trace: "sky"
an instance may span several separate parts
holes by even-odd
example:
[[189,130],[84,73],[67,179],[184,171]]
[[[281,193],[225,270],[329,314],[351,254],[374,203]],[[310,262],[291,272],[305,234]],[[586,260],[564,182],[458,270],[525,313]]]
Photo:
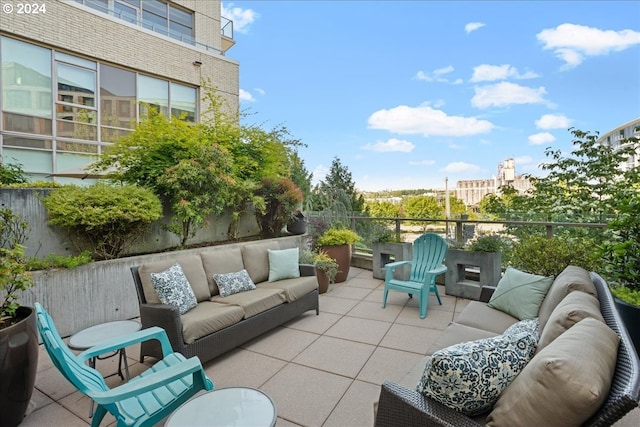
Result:
[[544,161],[547,146],[567,153],[572,150],[570,127],[602,135],[625,123],[640,117],[640,1],[313,1],[238,1],[222,3],[222,15],[234,21],[234,45],[225,55],[239,63],[241,109],[248,113],[243,122],[269,129],[282,125],[306,146],[298,150],[315,183],[323,179],[336,156],[351,173],[357,189],[363,191],[433,188],[455,187],[457,180],[484,179],[495,177],[499,163],[514,157],[517,174],[543,175],[538,166]]

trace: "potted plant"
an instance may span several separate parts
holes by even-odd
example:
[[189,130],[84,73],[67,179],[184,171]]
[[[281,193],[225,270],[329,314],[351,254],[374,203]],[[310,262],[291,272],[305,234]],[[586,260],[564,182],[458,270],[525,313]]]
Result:
[[301,252],[300,258],[300,263],[315,265],[318,284],[320,294],[327,292],[330,283],[334,283],[338,271],[338,263],[324,251],[307,251],[309,250]]
[[603,274],[607,279],[616,304],[617,309],[624,322],[637,350],[640,351],[640,279],[638,275],[640,271],[640,196],[637,189],[632,189],[627,197],[620,201],[618,216],[609,223],[607,230],[607,238],[599,249],[603,263]]
[[340,283],[345,281],[348,275],[351,261],[351,246],[360,240],[358,234],[349,229],[332,227],[319,236],[316,242],[316,248],[325,252],[338,263],[339,271],[335,278],[335,283]]
[[24,248],[21,243],[26,239],[27,223],[9,209],[1,209],[0,214],[0,376],[0,426],[17,426],[22,420],[30,402],[35,381],[38,358],[38,334],[34,308],[22,306],[18,303],[19,293],[34,285],[30,273],[26,271],[26,261],[24,255]]
[[302,201],[302,192],[289,178],[267,178],[262,181],[260,188],[256,189],[256,218],[263,238],[276,237],[287,224],[290,218],[291,214]]
[[291,215],[287,224],[287,231],[292,234],[297,235],[305,234],[307,230],[307,224],[306,219],[304,215],[300,209],[296,209]]

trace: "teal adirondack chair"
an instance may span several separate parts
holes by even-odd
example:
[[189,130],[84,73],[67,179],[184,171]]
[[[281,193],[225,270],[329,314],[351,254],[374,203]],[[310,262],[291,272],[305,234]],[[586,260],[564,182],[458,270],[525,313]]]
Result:
[[[46,349],[54,365],[78,390],[95,401],[98,404],[90,425],[97,427],[108,411],[117,419],[117,426],[152,426],[160,421],[201,390],[213,390],[213,384],[206,375],[197,356],[187,359],[181,354],[173,352],[164,330],[158,327],[151,327],[121,338],[115,339],[89,349],[77,355],[71,352],[60,336],[50,316],[39,303],[35,303],[39,331]],[[112,389],[107,386],[103,377],[98,371],[83,363],[91,358],[154,338],[160,342],[164,357],[141,374],[125,383]]]
[[[447,271],[447,267],[443,263],[448,247],[446,241],[437,234],[426,233],[415,240],[413,244],[413,257],[411,261],[399,261],[386,264],[385,284],[382,308],[385,308],[389,290],[393,290],[408,293],[411,299],[414,294],[418,294],[420,303],[420,318],[425,318],[427,311],[429,292],[434,292],[440,305],[442,304],[435,280],[437,276]],[[407,264],[411,265],[410,277],[408,281],[393,279],[393,270]]]

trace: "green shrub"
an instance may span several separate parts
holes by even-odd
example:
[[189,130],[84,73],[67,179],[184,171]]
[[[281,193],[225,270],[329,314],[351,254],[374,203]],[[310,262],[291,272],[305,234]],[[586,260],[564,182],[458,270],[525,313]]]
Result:
[[87,251],[85,251],[80,254],[73,256],[69,256],[50,254],[44,259],[32,258],[28,260],[26,268],[30,271],[59,268],[68,269],[72,269],[91,262],[93,261],[91,254]]
[[255,194],[259,200],[256,204],[256,217],[263,237],[273,237],[277,236],[287,223],[298,206],[302,201],[302,192],[289,178],[268,178],[263,180],[261,186],[257,189]]
[[556,276],[569,265],[582,267],[589,271],[595,270],[598,263],[598,258],[593,249],[595,245],[591,242],[581,239],[575,239],[555,237],[549,238],[539,235],[530,235],[524,237],[514,245],[511,260],[511,266],[524,271],[545,276]]
[[22,164],[19,163],[5,164],[0,157],[0,184],[6,185],[9,184],[26,183],[27,181],[26,175],[25,175]]
[[72,240],[79,250],[89,250],[95,259],[108,259],[117,258],[138,238],[142,236],[152,222],[158,220],[162,214],[162,207],[158,198],[150,190],[131,185],[119,186],[111,186],[104,183],[88,187],[66,186],[52,191],[43,201],[49,215],[49,223],[70,230]]
[[344,228],[340,229],[336,228],[330,228],[316,240],[316,246],[334,246],[348,244],[354,244],[360,240],[360,237],[353,231],[349,229]]
[[24,291],[33,285],[33,280],[30,274],[25,270],[24,244],[29,230],[28,223],[19,215],[14,214],[11,209],[0,209],[0,329],[10,326],[14,323],[17,309],[20,305],[18,301],[19,293]]

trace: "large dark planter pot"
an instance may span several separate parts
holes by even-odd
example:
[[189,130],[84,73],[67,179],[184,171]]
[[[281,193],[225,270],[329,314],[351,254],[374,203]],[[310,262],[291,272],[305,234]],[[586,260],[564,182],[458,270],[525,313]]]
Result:
[[306,220],[304,216],[297,216],[290,220],[287,224],[287,231],[292,234],[297,235],[301,235],[307,233],[307,224]]
[[38,357],[38,336],[35,309],[23,306],[17,310],[17,317],[22,319],[16,324],[0,330],[0,427],[16,427],[23,419],[32,396],[36,376]]
[[323,270],[317,269],[316,270],[316,275],[318,286],[318,290],[319,294],[322,294],[327,292],[328,291],[329,283],[329,279],[326,275]]
[[351,247],[348,243],[343,245],[329,246],[322,246],[320,249],[328,254],[332,258],[337,262],[338,266],[338,272],[335,278],[334,283],[340,283],[346,281],[349,271],[351,260]]
[[627,330],[636,349],[636,352],[640,354],[640,307],[629,304],[615,297],[615,304],[618,312]]

